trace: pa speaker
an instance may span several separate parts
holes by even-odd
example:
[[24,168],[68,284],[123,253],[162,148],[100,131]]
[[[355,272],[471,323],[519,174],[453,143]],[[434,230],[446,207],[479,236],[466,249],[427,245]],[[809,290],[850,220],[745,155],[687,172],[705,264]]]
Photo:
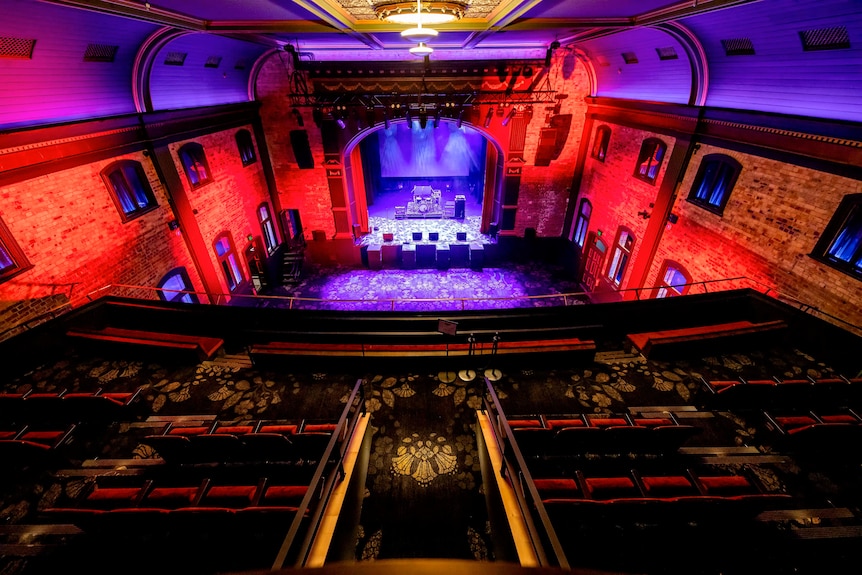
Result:
[[314,160],[310,146],[307,132],[304,130],[290,130],[290,137],[291,145],[297,164],[300,169],[310,169],[314,167]]
[[467,233],[465,232],[457,232],[456,235],[457,241],[466,241],[467,239]]
[[392,242],[394,239],[394,234],[392,233],[384,233],[383,236],[383,240],[386,242]]
[[429,240],[432,241],[438,241],[439,239],[439,233],[437,232],[429,232]]
[[421,241],[423,237],[423,233],[421,232],[413,232],[412,235],[413,240],[416,241]]

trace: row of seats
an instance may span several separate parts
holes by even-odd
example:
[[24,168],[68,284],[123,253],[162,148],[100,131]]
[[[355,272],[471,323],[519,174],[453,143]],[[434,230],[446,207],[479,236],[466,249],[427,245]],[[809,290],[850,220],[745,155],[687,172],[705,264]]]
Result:
[[559,458],[576,458],[588,456],[662,456],[674,454],[693,437],[703,432],[698,426],[680,424],[674,417],[660,418],[635,418],[627,414],[606,416],[595,416],[579,414],[571,416],[544,416],[533,418],[514,418],[509,421],[516,442],[523,456],[528,460],[541,460]]
[[862,399],[862,378],[852,379],[841,376],[826,378],[816,378],[784,379],[776,377],[769,379],[708,380],[701,377],[703,395],[702,407],[709,409],[752,410],[792,407],[803,405],[816,408],[825,407],[840,407],[858,405]]
[[301,466],[313,466],[319,463],[329,444],[336,427],[334,423],[286,423],[259,421],[255,423],[235,425],[217,422],[207,426],[188,426],[169,424],[158,434],[147,435],[140,441],[153,448],[167,464],[182,464],[217,463],[227,464],[268,463],[291,464]]
[[7,464],[28,466],[45,462],[72,438],[76,425],[72,424],[63,426],[18,425],[17,424],[0,426],[0,460]]
[[862,418],[853,408],[820,409],[811,410],[799,409],[763,410],[767,428],[777,433],[779,437],[777,442],[781,449],[796,453],[831,458],[838,456],[843,460],[858,461],[862,456]]
[[44,518],[54,523],[72,523],[85,530],[113,529],[121,527],[135,529],[167,529],[182,535],[189,521],[212,529],[222,521],[240,522],[247,529],[263,527],[270,519],[283,526],[300,511],[309,486],[280,483],[263,478],[254,483],[222,484],[206,479],[196,484],[179,484],[146,480],[139,485],[123,486],[100,486],[97,482],[72,506],[46,508],[42,513]]
[[0,393],[0,416],[4,423],[19,423],[24,424],[44,422],[55,423],[70,423],[81,424],[128,420],[136,417],[142,388],[129,392],[106,392],[103,387],[91,392],[83,392],[63,390],[48,392],[31,390],[21,393]]
[[[550,514],[563,518],[566,513],[584,513],[595,519],[595,513],[603,514],[619,512],[656,512],[656,519],[678,518],[682,515],[690,515],[690,519],[702,518],[709,514],[718,517],[725,512],[734,517],[751,516],[766,510],[790,507],[794,505],[793,497],[784,493],[765,493],[757,482],[748,476],[738,474],[700,473],[687,469],[679,473],[662,474],[642,473],[636,470],[615,474],[592,474],[577,470],[569,477],[542,478],[534,479],[534,483],[544,506]],[[570,515],[567,520],[584,519],[584,515]]]

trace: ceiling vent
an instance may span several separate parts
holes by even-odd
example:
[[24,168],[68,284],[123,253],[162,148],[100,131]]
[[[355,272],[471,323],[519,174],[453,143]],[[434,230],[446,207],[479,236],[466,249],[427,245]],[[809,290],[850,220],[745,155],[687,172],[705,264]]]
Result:
[[0,37],[0,58],[19,59],[32,59],[32,55],[36,40],[34,39],[28,39],[8,37]]
[[83,60],[86,62],[113,62],[119,46],[106,45],[102,44],[88,44],[84,54]]
[[185,60],[187,56],[187,53],[179,52],[168,52],[164,61],[165,66],[166,65],[183,66]]
[[221,56],[211,56],[206,59],[205,65],[206,68],[218,68],[221,62],[222,58]]
[[665,47],[663,48],[656,48],[656,51],[660,60],[674,60],[678,59],[678,56],[674,48],[675,47]]
[[243,70],[246,68],[246,64],[244,60],[238,60],[235,65],[233,69],[239,70]]
[[637,55],[633,52],[625,52],[621,54],[626,64],[634,64],[638,63]]
[[754,55],[755,53],[754,47],[752,41],[747,38],[738,38],[736,39],[729,39],[721,41],[727,56]]
[[803,46],[804,51],[847,49],[851,47],[849,36],[845,27],[834,27],[829,28],[801,31],[799,33]]
[[597,63],[602,67],[606,67],[610,66],[610,63],[606,57],[602,55],[598,55],[596,58]]

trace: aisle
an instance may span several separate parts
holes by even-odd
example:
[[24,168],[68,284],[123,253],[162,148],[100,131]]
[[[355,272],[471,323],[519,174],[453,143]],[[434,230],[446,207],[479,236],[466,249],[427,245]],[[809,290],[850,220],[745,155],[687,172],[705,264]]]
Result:
[[481,476],[475,441],[475,408],[479,402],[480,380],[443,382],[435,375],[409,375],[398,378],[378,376],[371,384],[368,403],[374,434],[356,552],[356,560],[412,558],[488,559],[489,543],[486,538],[486,515],[484,498],[479,492]]

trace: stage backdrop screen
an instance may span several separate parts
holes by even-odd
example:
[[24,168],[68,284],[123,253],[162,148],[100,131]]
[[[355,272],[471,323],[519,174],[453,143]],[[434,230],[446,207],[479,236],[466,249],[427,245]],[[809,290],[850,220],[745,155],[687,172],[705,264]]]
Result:
[[438,128],[433,128],[433,120],[429,119],[425,129],[421,128],[418,120],[413,120],[411,129],[407,123],[394,123],[387,129],[378,132],[381,173],[382,178],[399,178],[466,177],[477,171],[481,172],[483,166],[485,140],[481,133],[464,125],[460,129],[453,122],[441,122]]

